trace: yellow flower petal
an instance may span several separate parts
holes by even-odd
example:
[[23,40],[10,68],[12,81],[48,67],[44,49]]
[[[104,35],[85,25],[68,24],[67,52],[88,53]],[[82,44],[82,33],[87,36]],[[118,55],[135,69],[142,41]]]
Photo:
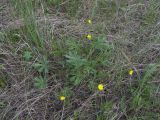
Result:
[[60,100],[63,101],[65,100],[65,96],[60,96]]
[[85,37],[87,37],[87,39],[91,40],[92,39],[92,35],[90,34],[89,34]]
[[89,18],[87,21],[88,24],[92,24],[92,22]]
[[133,72],[132,68],[130,71],[129,69],[129,75],[133,75],[134,70]]
[[105,90],[104,89],[104,85],[103,84],[99,84],[98,86],[98,90],[101,91]]

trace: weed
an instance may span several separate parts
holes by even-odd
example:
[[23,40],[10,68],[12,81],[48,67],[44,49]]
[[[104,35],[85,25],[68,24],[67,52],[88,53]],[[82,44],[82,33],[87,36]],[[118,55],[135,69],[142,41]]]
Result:
[[7,104],[5,101],[1,100],[0,103],[0,109],[5,107]]
[[86,77],[91,75],[95,75],[97,71],[96,70],[98,67],[103,66],[109,65],[110,57],[109,59],[109,57],[112,50],[112,45],[111,45],[104,40],[104,38],[100,37],[98,37],[98,38],[91,42],[91,43],[87,48],[83,49],[80,48],[82,47],[78,44],[82,44],[80,43],[76,43],[78,42],[70,40],[72,41],[67,40],[67,45],[69,52],[65,55],[66,59],[66,65],[70,72],[71,79],[72,83],[74,80],[75,82],[73,83],[77,85],[80,84],[82,80],[86,78]]
[[96,88],[96,81],[95,83],[93,80],[89,81],[88,86],[88,87],[90,91],[94,91]]
[[100,104],[100,109],[101,113],[100,111],[98,115],[97,113],[96,120],[102,120],[109,119],[113,117],[113,119],[116,115],[115,113],[114,115],[112,108],[113,110],[113,102],[109,101],[107,101],[105,102]]
[[9,41],[10,39],[10,42],[15,44],[19,42],[21,38],[21,29],[14,29],[16,30],[11,30],[6,33],[6,37]]
[[32,53],[28,51],[25,51],[23,56],[26,61],[29,61],[32,57]]
[[149,5],[145,14],[143,18],[143,22],[145,25],[149,25],[148,26],[153,24],[157,22],[158,18],[159,15],[158,10],[160,7],[159,1],[153,0],[151,0],[149,3]]
[[149,109],[150,106],[152,106],[152,101],[151,94],[153,90],[152,86],[149,83],[148,85],[148,80],[154,76],[152,76],[157,70],[156,71],[157,67],[156,65],[150,65],[146,68],[146,72],[142,79],[142,80],[139,81],[139,85],[138,88],[133,89],[135,87],[132,87],[132,91],[130,92],[133,94],[133,98],[131,104],[134,110],[135,109],[137,111],[138,111],[142,108]]
[[16,10],[18,10],[17,13],[19,13],[20,17],[24,18],[24,24],[22,28],[22,32],[25,33],[27,40],[28,43],[32,46],[36,46],[37,49],[41,51],[42,51],[43,48],[44,50],[44,42],[42,38],[44,37],[41,37],[38,29],[39,29],[37,24],[36,23],[36,17],[35,13],[34,8],[35,7],[32,1],[26,1],[14,0],[12,1],[15,5]]
[[39,89],[42,89],[47,87],[47,83],[46,79],[45,79],[41,76],[37,77],[34,79],[34,86]]
[[41,72],[48,73],[48,68],[49,70],[48,65],[49,62],[48,62],[46,57],[43,57],[43,58],[33,65],[33,66],[38,72],[43,73]]
[[4,88],[6,85],[6,83],[4,79],[0,79],[0,88]]
[[80,58],[82,57],[76,54],[78,53],[75,52],[71,53],[73,52],[69,52],[69,54],[65,56],[67,59],[67,63],[71,65],[71,67],[74,67],[74,69],[77,69],[86,64],[87,60],[82,58]]

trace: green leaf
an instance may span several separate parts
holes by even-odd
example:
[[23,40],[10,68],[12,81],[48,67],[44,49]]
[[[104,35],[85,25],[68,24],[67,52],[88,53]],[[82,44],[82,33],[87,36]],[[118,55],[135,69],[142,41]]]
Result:
[[32,56],[31,52],[27,51],[26,50],[23,56],[26,61],[29,61],[32,57]]
[[67,62],[68,63],[76,68],[78,68],[85,64],[87,61],[86,59],[82,59],[81,56],[80,56],[75,52],[69,52],[68,56],[67,54],[66,57],[68,59]]
[[38,61],[38,63],[35,63],[33,66],[37,71],[41,73],[41,72],[48,73],[48,65],[49,61],[48,63],[47,58],[44,57],[44,58]]
[[74,85],[79,85],[83,79],[84,78],[80,75],[76,74],[72,77],[71,76],[71,80],[70,78],[71,82],[73,82]]
[[33,80],[35,80],[34,85],[36,88],[41,89],[48,87],[47,86],[47,81],[41,76],[37,77]]

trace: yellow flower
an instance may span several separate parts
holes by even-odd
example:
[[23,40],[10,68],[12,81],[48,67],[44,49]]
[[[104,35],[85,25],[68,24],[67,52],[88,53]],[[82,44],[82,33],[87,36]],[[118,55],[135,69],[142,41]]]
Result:
[[92,35],[90,34],[89,34],[85,37],[87,37],[87,39],[91,40],[92,39]]
[[65,100],[65,96],[60,96],[60,100],[63,101]]
[[129,75],[133,75],[134,70],[133,72],[132,68],[130,71],[129,69]]
[[104,89],[104,85],[103,84],[99,84],[98,86],[98,90],[101,91],[105,90]]
[[87,21],[88,24],[92,24],[92,22],[89,18]]

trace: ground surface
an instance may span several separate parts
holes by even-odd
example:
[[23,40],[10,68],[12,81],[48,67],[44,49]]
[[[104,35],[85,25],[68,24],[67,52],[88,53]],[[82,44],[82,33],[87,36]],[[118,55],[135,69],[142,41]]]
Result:
[[[120,1],[114,0],[34,0],[30,1],[20,0],[0,0],[0,120],[159,120],[160,118],[160,0],[122,0]],[[91,19],[91,23],[87,22]],[[101,89],[97,86],[101,85]]]

